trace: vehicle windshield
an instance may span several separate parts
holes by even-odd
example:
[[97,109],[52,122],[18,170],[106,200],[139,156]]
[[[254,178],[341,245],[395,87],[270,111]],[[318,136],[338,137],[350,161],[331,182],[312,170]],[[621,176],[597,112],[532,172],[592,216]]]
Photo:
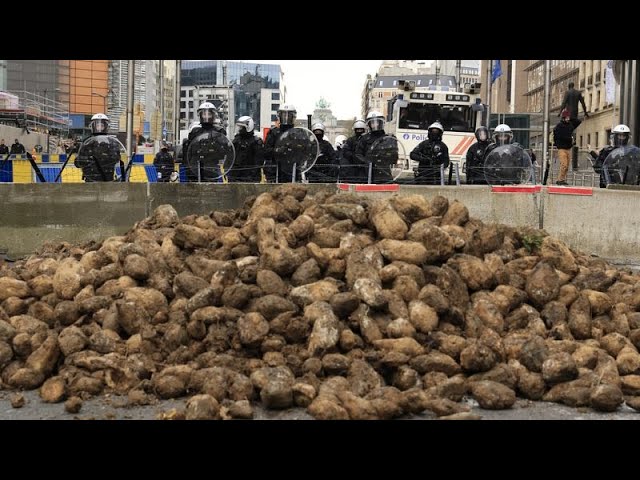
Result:
[[399,128],[406,129],[415,129],[426,130],[433,123],[437,121],[443,125],[444,131],[469,132],[474,132],[472,117],[472,112],[470,106],[462,105],[421,103],[411,103],[406,107],[401,107],[399,111]]

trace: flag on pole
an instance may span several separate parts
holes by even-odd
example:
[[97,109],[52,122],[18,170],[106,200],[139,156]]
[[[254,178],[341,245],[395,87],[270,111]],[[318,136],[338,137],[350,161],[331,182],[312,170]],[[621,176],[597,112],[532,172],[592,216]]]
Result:
[[493,64],[491,78],[491,84],[493,84],[497,78],[501,76],[502,74],[501,65],[500,60],[493,60]]

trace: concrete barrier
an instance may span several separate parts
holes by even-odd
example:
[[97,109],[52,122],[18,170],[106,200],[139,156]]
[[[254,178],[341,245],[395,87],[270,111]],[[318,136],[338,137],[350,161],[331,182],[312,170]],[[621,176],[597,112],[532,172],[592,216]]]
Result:
[[90,185],[82,184],[0,184],[0,248],[6,249],[10,257],[23,255],[33,251],[46,241],[60,241],[79,242],[99,239],[124,233],[137,221],[144,217],[146,212],[146,185],[138,184],[95,183]]
[[[66,241],[75,243],[103,239],[110,236],[123,234],[132,227],[134,223],[146,217],[159,205],[169,203],[173,205],[181,216],[192,214],[207,214],[214,210],[223,210],[240,207],[247,198],[274,189],[270,184],[173,184],[115,183],[72,184],[0,184],[0,252],[5,251],[13,258],[29,254],[46,242]],[[308,186],[312,192],[327,187],[326,185],[317,184]]]
[[[180,215],[208,213],[212,211],[240,207],[248,197],[273,189],[271,184],[191,184],[97,183],[93,184],[0,184],[0,250],[7,250],[12,257],[28,254],[46,241],[62,241],[77,242],[100,239],[113,235],[123,234],[136,222],[147,216],[159,205],[169,203],[173,205]],[[596,189],[580,196],[550,194],[551,189],[544,189],[538,193],[496,193],[486,186],[441,187],[437,186],[402,186],[394,192],[375,191],[357,192],[372,198],[384,198],[393,195],[421,194],[429,199],[442,194],[451,200],[458,199],[468,207],[471,215],[484,221],[538,227],[541,201],[544,195],[544,228],[573,247],[606,258],[614,258],[632,262],[640,260],[640,192]],[[324,188],[335,188],[335,185],[307,184],[311,192]],[[347,186],[346,191],[355,189]]]
[[544,208],[544,229],[549,233],[561,239],[573,248],[610,259],[616,259],[631,263],[640,261],[640,192],[594,188],[592,196],[552,195],[546,194]]

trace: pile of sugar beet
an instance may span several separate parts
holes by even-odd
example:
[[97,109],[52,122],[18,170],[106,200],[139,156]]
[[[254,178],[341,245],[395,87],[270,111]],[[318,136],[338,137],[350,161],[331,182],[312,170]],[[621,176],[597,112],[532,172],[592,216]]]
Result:
[[388,419],[411,413],[432,412],[439,417],[468,418],[470,396],[484,409],[510,409],[517,396],[612,412],[624,403],[640,410],[640,278],[575,250],[540,230],[486,224],[470,217],[464,204],[438,196],[429,201],[419,194],[377,200],[326,190],[311,197],[302,185],[287,185],[246,200],[241,209],[180,218],[173,207],[163,204],[126,234],[83,245],[49,244],[24,260],[0,267],[0,388],[19,390],[38,389],[44,402],[80,401],[101,394],[127,395],[129,405],[149,404],[161,399],[186,397],[185,407],[175,418],[251,418],[257,401],[268,409],[303,407],[318,419]]

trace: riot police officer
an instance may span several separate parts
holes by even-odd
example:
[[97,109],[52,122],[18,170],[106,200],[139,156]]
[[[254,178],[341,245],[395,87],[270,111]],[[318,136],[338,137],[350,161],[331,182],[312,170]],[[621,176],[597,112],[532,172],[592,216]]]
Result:
[[274,155],[274,151],[276,142],[284,132],[294,127],[297,111],[293,105],[286,104],[281,106],[277,113],[278,118],[281,126],[272,128],[269,132],[266,138],[264,148],[265,166],[264,170],[265,176],[269,182],[275,182],[276,178],[276,168],[278,168],[278,181],[281,183],[290,183],[292,180],[292,173],[285,172],[282,165],[277,165]]
[[607,184],[603,167],[605,161],[611,152],[617,148],[627,146],[630,140],[630,130],[628,126],[624,124],[619,124],[613,128],[610,137],[610,143],[604,147],[602,149],[597,156],[593,166],[595,171],[600,174],[600,187],[605,189]]
[[506,124],[500,124],[494,129],[493,142],[485,149],[484,164],[484,175],[487,183],[493,185],[497,184],[501,185],[525,183],[532,180],[533,176],[532,162],[531,158],[521,145],[513,141],[513,133],[510,127]]
[[[358,167],[361,172],[358,176],[360,181],[367,182],[368,180],[369,166],[372,160],[368,156],[372,149],[373,144],[387,134],[384,132],[385,120],[383,114],[377,111],[370,111],[365,120],[370,131],[361,136],[357,143],[354,157],[356,161],[355,163],[363,165],[363,168]],[[376,183],[376,181],[386,181],[390,179],[390,175],[387,175],[386,172],[378,171],[374,164],[371,169],[372,175],[372,183]]]
[[222,134],[226,136],[226,132],[224,128],[221,127],[219,120],[216,107],[212,102],[204,102],[197,108],[197,113],[200,121],[200,125],[196,125],[193,129],[190,130],[188,140],[190,141],[204,131],[211,130]]
[[319,150],[319,155],[313,167],[307,172],[306,176],[310,183],[331,183],[337,181],[338,163],[336,152],[328,141],[324,139],[325,127],[323,123],[319,122],[312,125],[312,131],[318,140]]
[[174,160],[171,154],[168,150],[168,145],[164,140],[161,145],[161,149],[156,155],[154,159],[153,163],[156,168],[157,174],[157,181],[165,183],[166,182],[170,182],[171,175],[174,171]]
[[84,182],[114,181],[115,165],[121,161],[121,154],[124,150],[122,144],[113,136],[108,135],[109,119],[104,113],[99,113],[92,116],[90,124],[91,135],[84,140],[80,145],[74,163],[76,167],[82,168]]
[[254,134],[255,124],[253,119],[249,116],[241,116],[236,123],[236,134],[233,141],[236,157],[234,165],[228,176],[229,182],[260,182],[261,178],[261,174],[260,169],[264,163],[263,150],[263,143],[261,139]]
[[434,122],[428,128],[427,139],[418,144],[410,154],[411,159],[419,162],[419,166],[415,171],[415,179],[416,183],[425,184],[440,184],[440,166],[443,165],[445,169],[449,164],[449,157],[448,148],[442,140],[444,130],[442,125],[438,122]]
[[355,154],[357,144],[364,134],[366,130],[366,126],[365,121],[361,119],[357,119],[353,125],[353,135],[344,141],[342,148],[342,164],[340,177],[344,181],[358,183],[366,183],[367,179],[367,170],[362,166],[353,166],[358,163]]
[[[226,132],[217,121],[219,119],[216,107],[213,103],[206,101],[198,106],[197,113],[200,124],[193,125],[189,132],[187,142],[183,144],[183,157],[186,161],[188,167],[187,174],[187,181],[192,182],[198,181],[197,168],[195,165],[195,160],[190,158],[189,148],[194,140],[202,134],[208,132],[217,133],[226,136]],[[200,176],[201,181],[215,181],[219,173],[201,165]]]
[[486,126],[481,126],[475,131],[475,135],[477,142],[471,145],[467,151],[466,158],[466,184],[486,184],[486,182],[483,171],[485,157],[487,148],[489,145],[489,132]]

